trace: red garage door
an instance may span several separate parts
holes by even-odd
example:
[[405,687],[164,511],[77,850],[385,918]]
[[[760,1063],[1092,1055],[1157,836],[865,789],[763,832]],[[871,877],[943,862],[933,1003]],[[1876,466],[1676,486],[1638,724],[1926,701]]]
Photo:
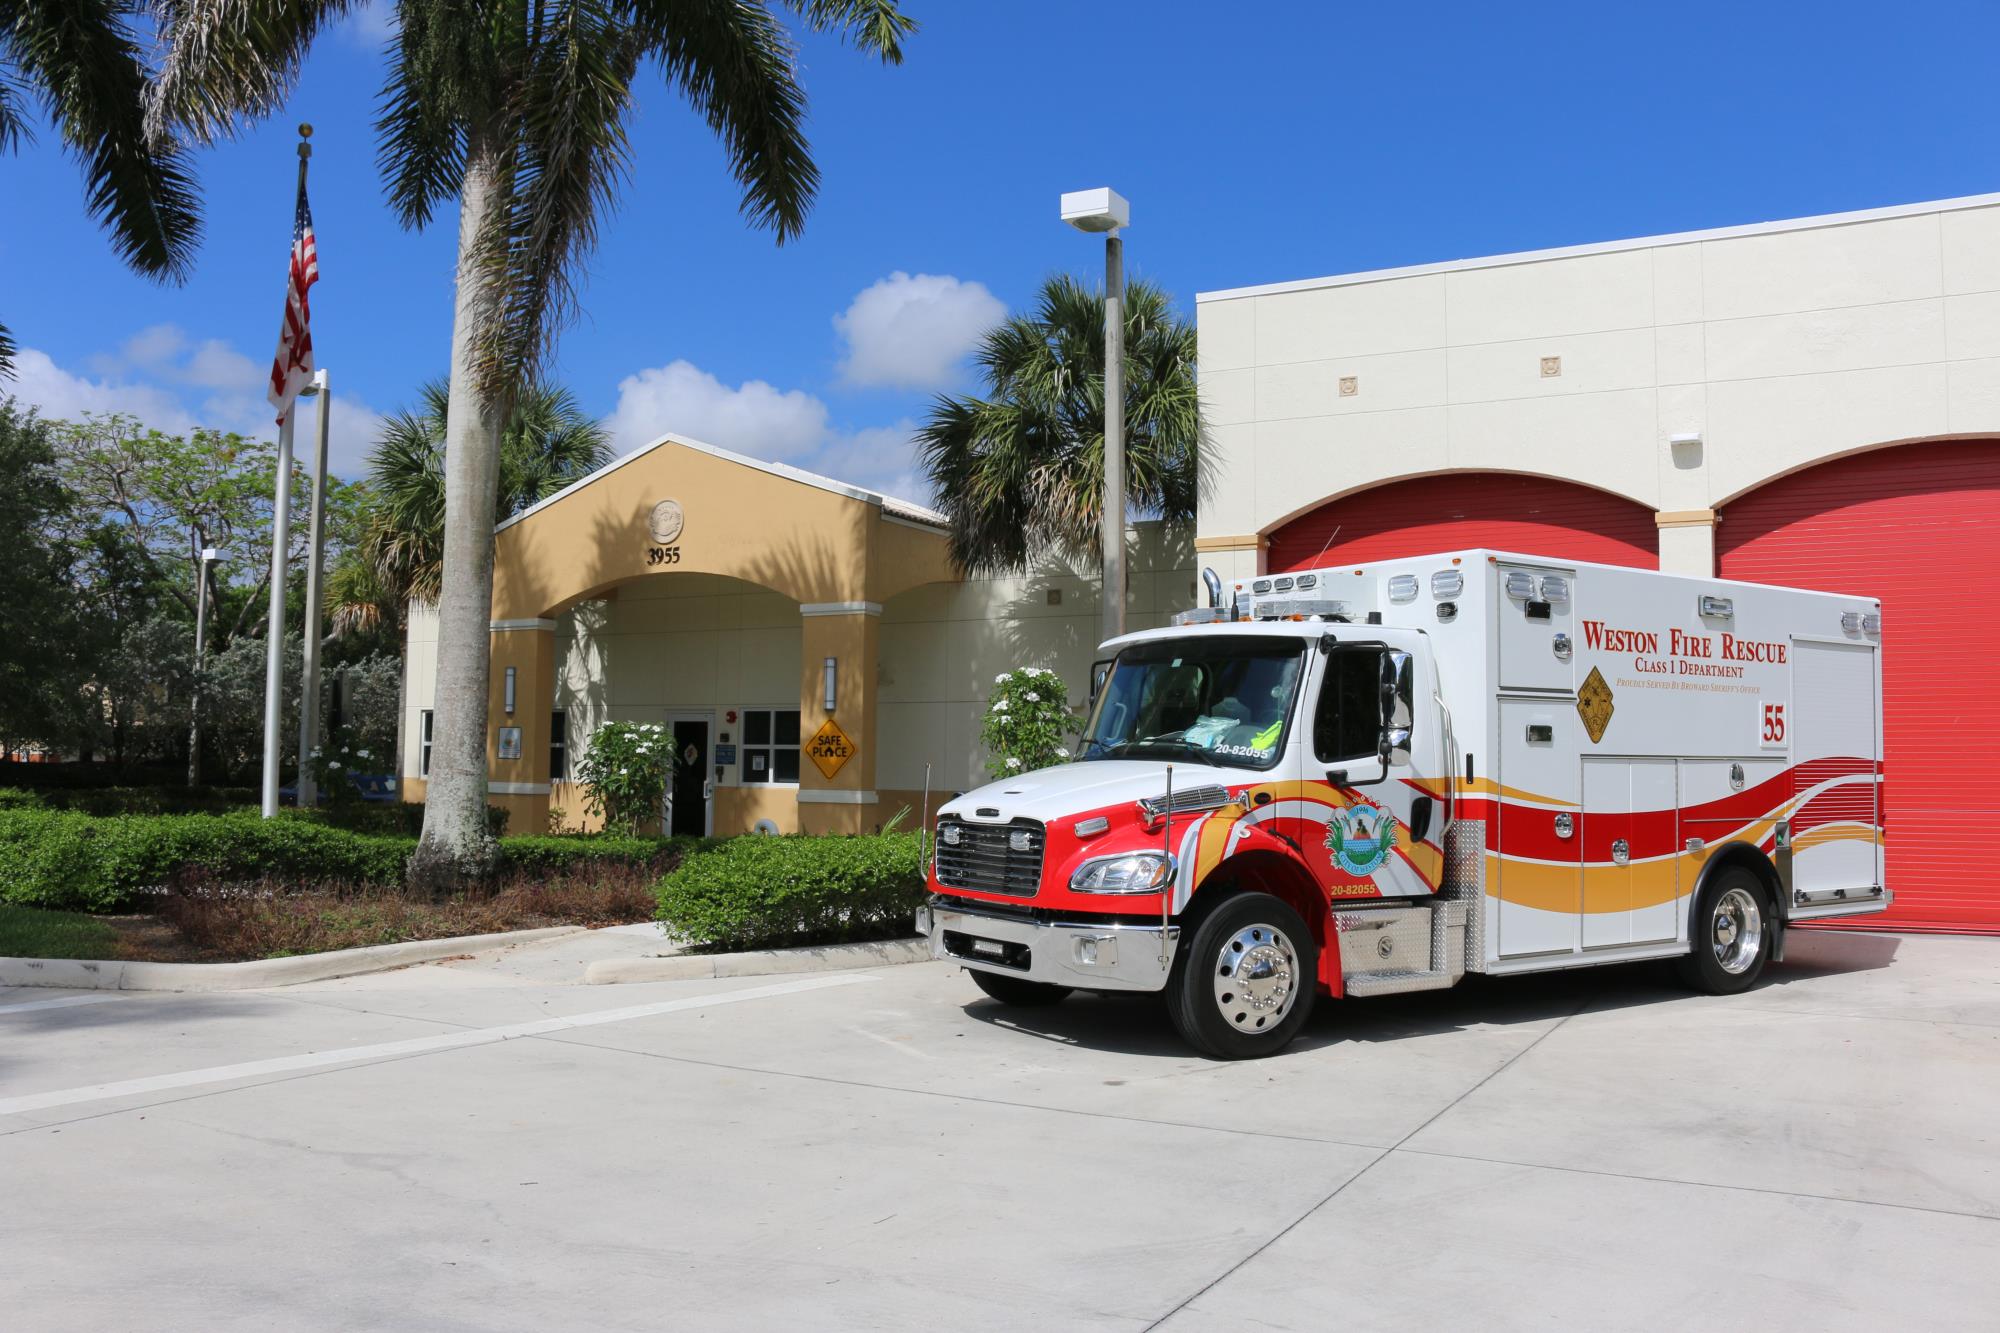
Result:
[[1501,473],[1461,473],[1424,477],[1382,485],[1323,505],[1276,530],[1270,537],[1268,567],[1272,571],[1355,564],[1462,548],[1481,547],[1567,559],[1648,568],[1657,567],[1657,527],[1652,509],[1627,499],[1561,480]]
[[1888,884],[1896,900],[1888,915],[1856,919],[1856,927],[1893,924],[1902,929],[2000,932],[2000,797],[1990,773],[2000,749],[2000,638],[1984,586],[2000,545],[2000,441],[1903,445],[1826,463],[1769,484],[1728,506],[1718,530],[1718,566],[1722,577],[1873,596],[1883,603],[1884,803]]

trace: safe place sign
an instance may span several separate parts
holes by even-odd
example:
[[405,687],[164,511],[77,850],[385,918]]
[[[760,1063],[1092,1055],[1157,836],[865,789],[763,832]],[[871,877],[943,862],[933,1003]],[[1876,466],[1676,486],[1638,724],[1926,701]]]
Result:
[[825,778],[830,779],[858,752],[856,745],[831,717],[806,741],[806,752]]

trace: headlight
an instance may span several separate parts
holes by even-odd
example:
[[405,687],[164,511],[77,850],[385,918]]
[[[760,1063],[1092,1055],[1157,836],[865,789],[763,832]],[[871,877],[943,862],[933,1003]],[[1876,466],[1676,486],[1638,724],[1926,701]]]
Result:
[[1146,851],[1101,858],[1087,862],[1074,873],[1070,882],[1071,889],[1078,892],[1116,894],[1152,892],[1160,888],[1172,878],[1174,869],[1171,858],[1162,852]]

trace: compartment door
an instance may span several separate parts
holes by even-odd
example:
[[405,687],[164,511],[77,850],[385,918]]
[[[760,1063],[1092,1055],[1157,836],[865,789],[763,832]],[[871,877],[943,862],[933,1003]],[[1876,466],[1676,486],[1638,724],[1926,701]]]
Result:
[[[1878,654],[1873,644],[1793,641],[1792,733],[1793,797],[1798,804],[1791,816],[1794,889],[1814,895],[1837,889],[1866,891],[1882,883],[1880,785],[1875,769],[1881,753],[1876,681]],[[1952,727],[1951,718],[1941,709],[1928,723],[1942,731]],[[1962,782],[1977,781],[1971,772],[1959,773]]]
[[1502,565],[1496,569],[1497,589],[1495,612],[1498,623],[1500,688],[1504,690],[1570,690],[1574,688],[1575,626],[1572,610],[1575,590],[1574,572],[1564,569]]
[[1677,937],[1680,857],[1675,761],[1668,759],[1587,758],[1583,759],[1581,825],[1583,893],[1582,943],[1585,949],[1671,941]]
[[1576,952],[1581,942],[1580,844],[1577,827],[1579,771],[1577,735],[1581,726],[1571,699],[1554,699],[1501,699],[1498,705],[1500,740],[1497,779],[1502,785],[1497,846],[1501,852],[1497,869],[1499,896],[1498,950],[1502,958]]

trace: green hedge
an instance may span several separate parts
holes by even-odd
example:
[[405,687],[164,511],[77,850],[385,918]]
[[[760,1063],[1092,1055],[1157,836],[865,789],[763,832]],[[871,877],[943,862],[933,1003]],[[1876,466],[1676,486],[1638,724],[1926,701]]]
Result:
[[37,790],[14,787],[0,788],[0,809],[41,808],[67,810],[98,816],[140,814],[222,813],[257,804],[257,790],[245,787],[125,786],[97,788],[55,788]]
[[[309,884],[332,882],[380,886],[399,885],[416,839],[354,832],[295,815],[266,821],[250,810],[226,814],[98,817],[62,810],[0,807],[0,901],[44,908],[106,912],[133,907],[144,892],[194,876],[243,881],[275,876]],[[500,840],[502,868],[528,873],[551,873],[609,860],[658,870],[699,840],[675,839],[532,836]]]
[[658,884],[659,918],[677,939],[726,948],[767,948],[871,939],[908,931],[913,913],[926,894],[915,833],[892,833],[853,837],[741,837],[688,857]]
[[413,841],[353,833],[298,819],[263,820],[255,813],[97,817],[69,811],[0,810],[0,900],[32,906],[104,912],[129,907],[140,892],[195,873],[242,880],[274,875],[313,881],[339,880],[368,884],[399,884]]
[[526,835],[502,839],[500,845],[503,868],[529,873],[563,873],[607,861],[663,870],[689,853],[719,845],[720,840],[694,837],[656,837],[601,834],[597,835]]

